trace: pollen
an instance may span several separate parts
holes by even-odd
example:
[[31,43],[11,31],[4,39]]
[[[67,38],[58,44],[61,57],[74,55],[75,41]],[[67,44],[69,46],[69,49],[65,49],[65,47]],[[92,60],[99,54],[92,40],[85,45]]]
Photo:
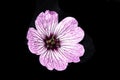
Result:
[[60,48],[60,41],[61,40],[57,39],[56,35],[51,34],[49,37],[47,35],[44,40],[45,46],[47,49],[48,50],[58,50],[56,49]]

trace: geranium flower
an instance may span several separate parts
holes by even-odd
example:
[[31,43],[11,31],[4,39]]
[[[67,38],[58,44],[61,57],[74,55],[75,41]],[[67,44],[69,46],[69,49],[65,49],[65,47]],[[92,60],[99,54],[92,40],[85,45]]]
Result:
[[39,60],[42,65],[46,67],[47,67],[48,70],[52,70],[55,69],[59,71],[65,70],[67,68],[68,64],[69,63],[73,62],[75,63],[80,62],[80,57],[83,56],[83,55],[85,51],[83,45],[79,44],[79,42],[83,39],[84,35],[84,31],[79,27],[78,28],[78,23],[76,19],[72,17],[67,17],[63,19],[59,24],[58,21],[58,14],[54,11],[52,11],[46,10],[44,14],[44,12],[41,12],[38,16],[35,21],[35,25],[36,29],[32,28],[34,27],[29,28],[27,35],[28,45],[28,47],[31,53],[38,55],[39,55]]

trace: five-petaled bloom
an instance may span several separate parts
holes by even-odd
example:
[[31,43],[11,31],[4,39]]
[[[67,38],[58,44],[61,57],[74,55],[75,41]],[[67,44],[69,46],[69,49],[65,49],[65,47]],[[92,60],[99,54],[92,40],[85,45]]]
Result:
[[83,55],[85,51],[83,45],[79,44],[79,42],[83,39],[84,35],[84,31],[79,27],[78,28],[78,23],[76,19],[72,17],[67,17],[64,19],[59,23],[58,22],[58,14],[54,11],[52,11],[46,10],[44,14],[44,12],[41,12],[38,16],[35,21],[35,25],[36,29],[32,28],[33,27],[29,28],[27,35],[28,45],[29,50],[34,54],[39,55],[39,60],[42,65],[47,67],[48,70],[52,70],[55,69],[59,71],[65,70],[67,67],[68,63],[74,62],[75,63],[80,62],[80,57],[83,56]]

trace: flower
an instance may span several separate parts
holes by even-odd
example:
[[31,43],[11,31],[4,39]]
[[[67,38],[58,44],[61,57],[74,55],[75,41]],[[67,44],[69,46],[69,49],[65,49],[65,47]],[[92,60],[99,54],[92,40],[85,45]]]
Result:
[[32,28],[34,27],[29,28],[28,32],[27,33],[28,47],[31,53],[38,55],[39,55],[39,60],[42,65],[46,67],[47,67],[48,70],[51,70],[56,69],[57,71],[61,71],[66,69],[68,65],[68,63],[74,62],[75,63],[80,62],[80,57],[83,56],[83,55],[85,51],[83,45],[79,44],[79,43],[84,37],[84,32],[79,26],[78,28],[78,23],[76,19],[72,17],[67,17],[63,19],[59,24],[58,21],[58,14],[54,11],[52,11],[46,10],[44,14],[44,12],[41,12],[38,16],[35,21],[35,25],[36,29]]

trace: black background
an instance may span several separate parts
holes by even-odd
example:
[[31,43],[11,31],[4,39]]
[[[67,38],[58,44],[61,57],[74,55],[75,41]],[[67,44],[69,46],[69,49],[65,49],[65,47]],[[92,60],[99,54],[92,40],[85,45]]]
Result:
[[[36,1],[34,0],[25,1],[18,0],[16,1],[4,3],[8,6],[3,10],[7,12],[5,22],[7,21],[11,23],[5,23],[5,27],[6,26],[4,30],[9,33],[5,34],[8,38],[5,37],[7,45],[5,47],[4,54],[5,52],[5,57],[3,57],[4,64],[5,66],[5,70],[3,71],[5,75],[10,75],[10,78],[17,79],[25,79],[40,80],[44,80],[48,79],[52,80],[56,79],[57,80],[69,80],[67,79],[76,80],[80,80],[93,79],[98,80],[96,79],[113,78],[117,78],[112,75],[114,72],[116,75],[116,67],[119,67],[114,63],[117,63],[118,59],[116,56],[117,50],[117,46],[115,46],[118,38],[115,37],[118,35],[118,31],[115,29],[119,27],[120,13],[120,1],[118,0],[103,0],[105,1],[99,0],[77,0],[79,1],[71,0],[59,0],[59,6],[61,10],[59,11],[58,9],[54,8],[55,0],[44,0],[38,1],[39,5],[39,6],[36,7]],[[28,51],[26,36],[27,31],[30,26],[34,26],[34,20],[37,15],[40,11],[44,11],[47,9],[54,10],[58,12],[59,12],[59,15],[61,21],[64,17],[71,16],[75,17],[78,20],[79,24],[84,30],[91,38],[95,47],[95,51],[90,58],[90,59],[82,63],[78,63],[76,64],[72,63],[68,65],[67,69],[64,71],[59,72],[57,71],[50,71],[48,70],[39,63],[39,56],[38,56],[31,54],[29,50]],[[90,48],[93,45],[89,45]],[[92,51],[89,50],[91,54]]]

